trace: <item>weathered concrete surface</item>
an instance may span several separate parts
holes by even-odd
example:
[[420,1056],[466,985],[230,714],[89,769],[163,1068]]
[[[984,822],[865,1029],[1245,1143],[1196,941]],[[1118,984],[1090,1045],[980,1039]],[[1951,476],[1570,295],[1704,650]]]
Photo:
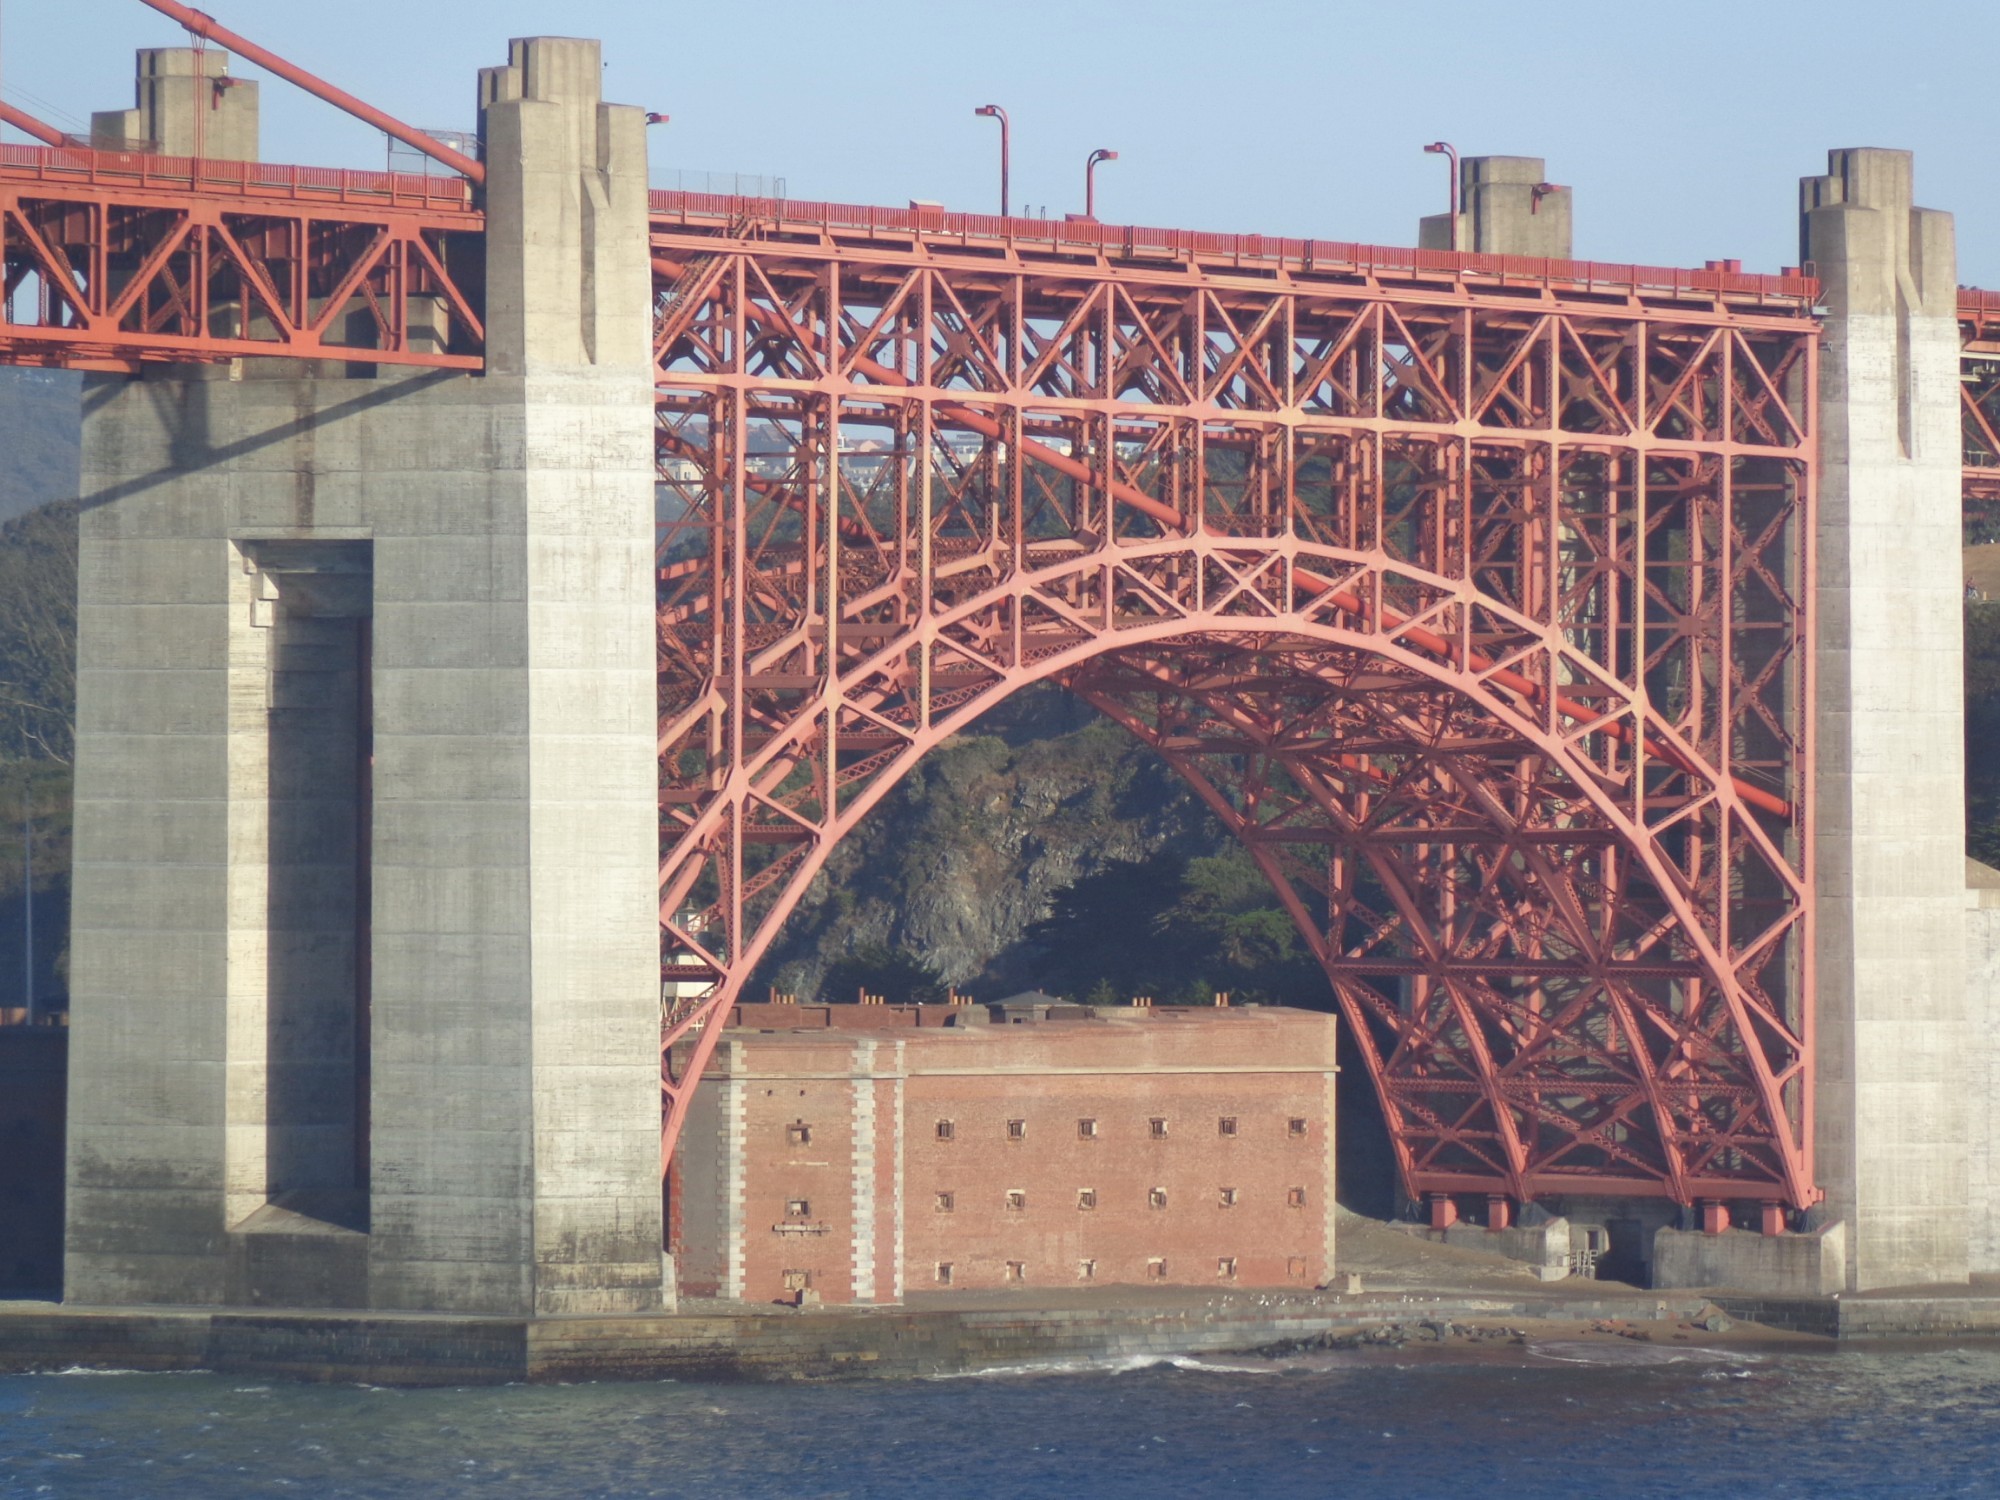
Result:
[[259,86],[255,81],[228,76],[229,54],[217,48],[141,49],[136,55],[135,108],[94,112],[91,119],[91,145],[104,150],[152,150],[167,156],[226,161],[258,160]]
[[[1463,158],[1460,162],[1460,206],[1457,249],[1470,252],[1536,256],[1564,259],[1572,257],[1572,194],[1568,187],[1546,183],[1545,161],[1541,158],[1489,156]],[[1451,249],[1451,214],[1426,215],[1419,223],[1419,248]]]
[[1496,1231],[1479,1224],[1461,1221],[1441,1231],[1419,1223],[1395,1223],[1384,1227],[1410,1238],[1493,1255],[1529,1267],[1540,1281],[1566,1280],[1570,1274],[1571,1227],[1568,1220],[1558,1216],[1531,1227],[1514,1226]]
[[602,1379],[803,1379],[910,1378],[1053,1361],[1232,1351],[1427,1320],[1486,1322],[1618,1320],[1641,1325],[1694,1319],[1707,1299],[1580,1287],[1575,1292],[1540,1295],[1345,1296],[1332,1293],[1221,1295],[1113,1307],[1002,1302],[974,1308],[711,1313],[642,1317],[507,1318],[395,1314],[77,1308],[35,1303],[0,1303],[0,1371],[76,1368],[195,1369],[320,1381],[447,1385]]
[[[488,374],[325,378],[276,361],[88,385],[81,571],[68,1282],[70,1296],[97,1303],[325,1302],[516,1315],[647,1312],[660,1301],[652,413],[643,118],[597,101],[596,44],[536,39],[481,81],[489,165]],[[288,800],[278,778],[288,681],[319,711],[338,696],[341,609],[327,603],[324,574],[365,553],[372,794],[364,811],[370,890],[363,1045],[305,1070],[313,1028],[332,1026],[334,990],[310,956],[349,976],[361,934],[328,911],[356,866],[338,856],[340,810]],[[312,1239],[295,1284],[257,1274],[284,1235]],[[287,676],[284,641],[323,658],[318,688]],[[333,1106],[367,1060],[366,1112]],[[351,1235],[365,1240],[365,1288],[355,1289]],[[366,1114],[368,1151],[341,1163]]]
[[[1560,1217],[1551,1217],[1540,1225],[1493,1230],[1479,1225],[1461,1222],[1443,1232],[1443,1240],[1452,1246],[1491,1252],[1530,1266],[1542,1281],[1563,1280],[1569,1276],[1571,1236],[1569,1221]],[[1424,1230],[1426,1236],[1434,1236],[1436,1231]]]
[[1802,181],[1802,251],[1824,281],[1827,313],[1820,385],[1819,603],[1816,845],[1817,911],[1817,1175],[1827,1194],[1822,1220],[1847,1222],[1849,1288],[1962,1281],[1968,1276],[1969,1144],[1964,905],[1958,343],[1952,218],[1912,206],[1912,159],[1905,151],[1851,150],[1830,153],[1828,175]]
[[1810,1232],[1769,1236],[1733,1229],[1717,1234],[1662,1228],[1653,1236],[1652,1285],[1659,1289],[1716,1288],[1784,1298],[1831,1296],[1846,1287],[1848,1235],[1844,1224],[1836,1223]]
[[1968,1255],[1972,1274],[2000,1273],[2000,872],[1970,859],[1966,860],[1965,973],[1968,1033],[1973,1049],[1967,1063],[1969,1074],[1970,1205]]
[[1965,1287],[1941,1288],[1916,1287],[1826,1298],[1796,1298],[1742,1295],[1719,1290],[1712,1299],[1733,1316],[1772,1327],[1843,1339],[1949,1340],[2000,1337],[2000,1279],[1981,1276]]

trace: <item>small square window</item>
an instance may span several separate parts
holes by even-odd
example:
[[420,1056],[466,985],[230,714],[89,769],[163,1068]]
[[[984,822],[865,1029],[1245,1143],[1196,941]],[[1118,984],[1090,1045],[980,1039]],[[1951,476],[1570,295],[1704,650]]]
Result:
[[1024,1190],[1008,1190],[1005,1195],[1005,1204],[1007,1209],[1011,1211],[1020,1211],[1025,1209],[1026,1203],[1026,1194]]
[[787,1200],[786,1212],[787,1218],[798,1219],[803,1219],[810,1216],[810,1205],[808,1200],[801,1199]]
[[1097,1196],[1094,1189],[1080,1189],[1077,1194],[1077,1209],[1082,1210],[1094,1210],[1097,1206]]
[[812,1138],[810,1126],[802,1122],[795,1122],[787,1127],[787,1140],[789,1145],[798,1146],[810,1144]]
[[1165,1139],[1168,1134],[1168,1121],[1162,1117],[1152,1117],[1149,1122],[1149,1134],[1151,1139]]
[[1302,1117],[1294,1117],[1288,1120],[1288,1133],[1291,1138],[1304,1138],[1308,1133],[1308,1121]]
[[1295,1208],[1305,1207],[1306,1202],[1306,1190],[1302,1187],[1292,1187],[1287,1194],[1287,1206]]
[[938,1285],[951,1285],[953,1278],[953,1262],[940,1262],[935,1264],[935,1280]]
[[1237,1204],[1237,1190],[1232,1187],[1221,1187],[1218,1191],[1218,1205],[1223,1208],[1231,1208]]
[[955,1129],[953,1120],[948,1119],[938,1119],[935,1126],[935,1138],[940,1141],[950,1141],[954,1139]]
[[1006,1138],[1011,1141],[1020,1141],[1025,1139],[1026,1129],[1026,1123],[1024,1119],[1011,1119],[1006,1122]]
[[1287,1259],[1287,1276],[1298,1280],[1306,1275],[1306,1264],[1304,1259],[1299,1257],[1292,1257]]
[[1095,1118],[1080,1118],[1077,1123],[1078,1136],[1082,1139],[1095,1139],[1098,1134],[1098,1126]]
[[935,1194],[935,1212],[949,1213],[954,1211],[955,1205],[954,1193],[947,1191],[940,1191]]
[[784,1291],[795,1292],[809,1289],[811,1281],[811,1272],[802,1270],[784,1270],[782,1274],[782,1283]]
[[1018,1283],[1025,1281],[1025,1263],[1011,1260],[1005,1263],[1005,1279],[1010,1282]]
[[1157,1257],[1148,1259],[1147,1266],[1147,1274],[1150,1279],[1163,1279],[1166,1274],[1166,1259]]
[[1237,1275],[1237,1260],[1233,1257],[1220,1257],[1217,1262],[1217,1275],[1219,1279],[1234,1280]]
[[1097,1264],[1094,1259],[1083,1259],[1078,1262],[1078,1280],[1091,1280],[1095,1278]]
[[1154,1187],[1149,1191],[1148,1200],[1150,1208],[1163,1209],[1167,1206],[1167,1191],[1162,1187]]
[[1234,1137],[1237,1133],[1237,1118],[1227,1116],[1218,1118],[1218,1135],[1225,1137]]

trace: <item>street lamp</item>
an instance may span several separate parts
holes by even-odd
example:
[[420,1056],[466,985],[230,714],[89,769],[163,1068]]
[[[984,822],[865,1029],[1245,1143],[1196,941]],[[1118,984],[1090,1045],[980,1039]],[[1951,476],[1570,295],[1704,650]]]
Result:
[[1094,175],[1097,165],[1104,161],[1114,161],[1118,159],[1118,152],[1101,148],[1094,151],[1089,155],[1086,166],[1086,197],[1085,218],[1095,220],[1094,197]]
[[1458,153],[1452,145],[1443,141],[1437,141],[1423,146],[1425,154],[1442,154],[1448,157],[1449,183],[1449,248],[1455,251],[1459,249],[1459,185],[1460,181]]
[[670,115],[662,112],[648,112],[645,117],[646,125],[663,125],[670,122]]
[[1009,142],[1010,122],[1006,111],[1001,106],[990,104],[975,109],[975,115],[997,119],[1000,126],[1000,213],[1003,218],[1009,216]]

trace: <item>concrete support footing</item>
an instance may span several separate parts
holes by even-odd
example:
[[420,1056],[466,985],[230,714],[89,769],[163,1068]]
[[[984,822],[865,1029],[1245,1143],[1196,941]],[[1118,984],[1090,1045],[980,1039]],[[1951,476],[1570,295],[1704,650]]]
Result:
[[1729,1229],[1718,1232],[1690,1231],[1662,1228],[1654,1234],[1651,1284],[1657,1289],[1717,1288],[1781,1298],[1819,1298],[1840,1292],[1846,1284],[1848,1246],[1846,1225],[1838,1222],[1803,1234],[1768,1235]]

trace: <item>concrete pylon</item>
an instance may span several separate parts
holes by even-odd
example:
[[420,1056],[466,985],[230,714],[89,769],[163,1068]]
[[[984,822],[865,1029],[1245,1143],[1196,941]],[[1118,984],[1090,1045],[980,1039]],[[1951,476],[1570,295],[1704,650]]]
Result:
[[651,1311],[661,1305],[652,406],[644,123],[639,110],[601,104],[596,42],[531,38],[482,81],[488,214],[487,371],[332,375],[279,360],[89,381],[85,394],[67,1298],[83,1302],[415,1309],[523,1316]]
[[229,54],[215,48],[142,49],[136,53],[135,108],[92,113],[91,144],[102,150],[147,150],[174,157],[199,157],[205,160],[252,161],[258,159],[259,95],[257,82],[228,75]]
[[[1571,189],[1546,182],[1545,159],[1507,156],[1467,157],[1460,161],[1460,209],[1457,246],[1462,251],[1569,259],[1572,252]],[[1421,218],[1418,245],[1424,249],[1449,249],[1452,245],[1450,213]]]
[[1830,152],[1828,174],[1801,180],[1802,254],[1823,281],[1826,312],[1820,388],[1817,812],[1817,1172],[1828,1197],[1821,1216],[1846,1221],[1849,1288],[1964,1281],[1968,1274],[1968,1044],[1965,978],[1960,432],[1954,231],[1951,215],[1913,207],[1911,154],[1858,148]]

